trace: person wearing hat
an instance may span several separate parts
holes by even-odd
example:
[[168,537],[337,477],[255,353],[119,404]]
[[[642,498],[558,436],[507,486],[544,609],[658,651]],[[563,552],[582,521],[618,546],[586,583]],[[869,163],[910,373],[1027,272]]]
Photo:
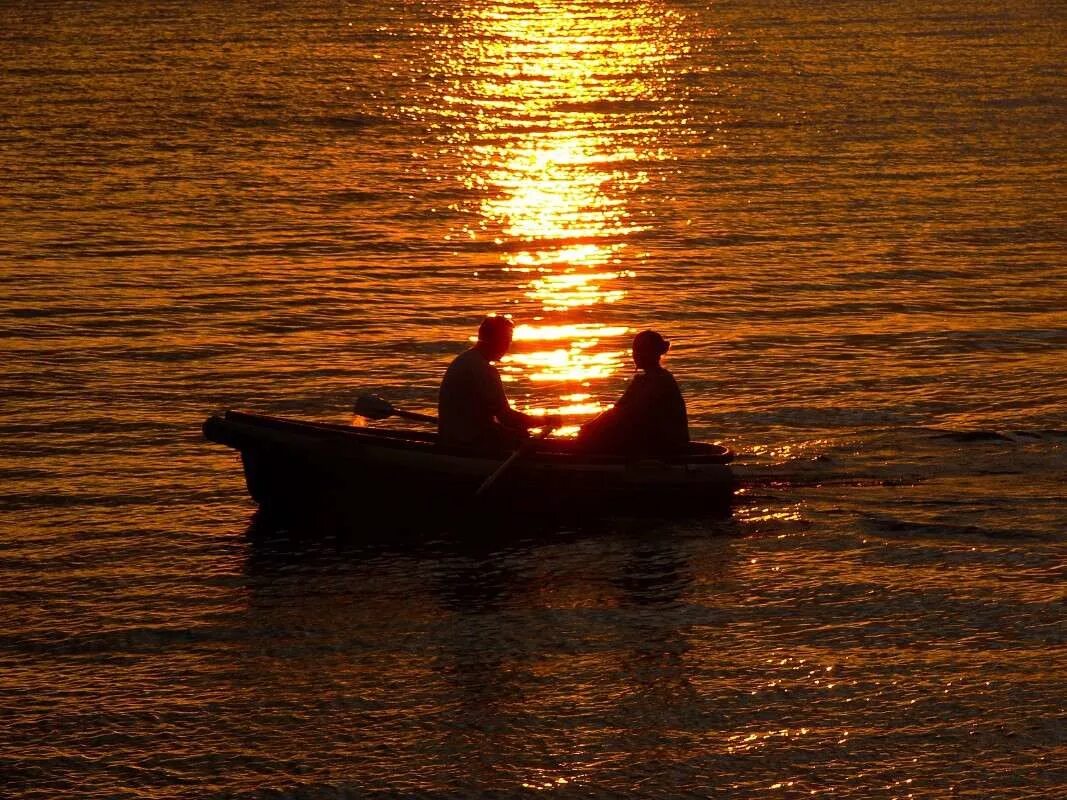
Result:
[[632,346],[632,357],[638,371],[614,406],[581,427],[578,438],[579,446],[588,452],[638,456],[661,456],[684,451],[689,441],[687,413],[684,399],[673,375],[659,363],[670,347],[670,342],[654,330],[645,330],[635,336]]
[[454,359],[446,371],[439,390],[438,415],[439,442],[442,446],[493,453],[517,447],[528,438],[527,428],[544,426],[559,427],[560,419],[557,414],[540,417],[527,415],[512,408],[506,396],[499,372],[492,364],[507,353],[512,343],[514,326],[510,318],[492,315],[484,318],[479,328],[477,343]]

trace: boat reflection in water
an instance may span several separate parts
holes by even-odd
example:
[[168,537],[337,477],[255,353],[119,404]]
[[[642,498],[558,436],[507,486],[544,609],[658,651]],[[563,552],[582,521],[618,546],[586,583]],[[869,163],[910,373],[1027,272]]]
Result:
[[427,118],[446,116],[448,151],[454,153],[469,197],[467,222],[455,238],[493,243],[497,264],[480,271],[514,278],[505,301],[519,323],[513,351],[500,365],[516,405],[529,414],[560,413],[571,423],[555,435],[575,435],[581,422],[602,410],[618,393],[617,373],[627,367],[633,309],[624,308],[628,285],[644,257],[633,240],[652,224],[652,211],[635,212],[630,201],[650,179],[650,166],[670,158],[660,143],[661,130],[683,125],[673,62],[686,48],[679,15],[661,3],[516,4],[504,2],[466,9],[442,43],[441,75],[453,89],[443,107],[416,111]]

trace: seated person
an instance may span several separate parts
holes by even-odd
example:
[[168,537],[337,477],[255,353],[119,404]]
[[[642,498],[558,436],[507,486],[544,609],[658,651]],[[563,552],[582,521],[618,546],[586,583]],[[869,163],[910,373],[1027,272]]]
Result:
[[636,456],[662,456],[686,452],[689,437],[685,402],[673,375],[660,365],[660,359],[669,349],[671,343],[655,331],[647,330],[636,335],[632,347],[632,357],[638,371],[616,404],[583,426],[578,437],[578,445],[584,452]]
[[500,316],[488,316],[480,324],[477,344],[455,358],[446,371],[439,390],[438,419],[439,442],[442,446],[496,453],[518,447],[529,437],[526,429],[546,424],[558,426],[560,418],[552,416],[547,418],[528,415],[510,408],[498,370],[491,364],[506,354],[512,342],[514,326],[510,319]]

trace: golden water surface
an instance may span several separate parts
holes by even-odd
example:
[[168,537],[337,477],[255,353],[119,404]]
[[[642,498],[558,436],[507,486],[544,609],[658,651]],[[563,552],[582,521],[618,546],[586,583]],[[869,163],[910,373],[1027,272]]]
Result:
[[466,7],[433,42],[438,63],[434,77],[444,86],[444,97],[423,97],[404,111],[446,127],[445,152],[459,163],[458,177],[472,194],[477,218],[466,218],[453,235],[470,242],[493,242],[501,263],[486,266],[513,279],[517,292],[512,301],[518,320],[516,351],[504,360],[506,380],[517,383],[535,382],[544,388],[526,411],[563,413],[571,424],[560,432],[572,432],[585,418],[603,409],[605,380],[627,368],[630,326],[602,322],[601,306],[621,301],[645,254],[636,236],[655,224],[655,214],[632,209],[631,199],[650,179],[650,169],[676,158],[660,134],[667,127],[675,137],[685,129],[683,90],[671,68],[686,49],[682,15],[661,3],[504,3]]
[[[0,795],[15,797],[477,797],[1055,797],[1064,794],[1064,606],[1067,350],[1062,3],[972,0],[805,3],[788,0],[413,0],[385,3],[78,2],[0,3],[0,613]],[[693,437],[729,443],[744,486],[730,515],[707,519],[510,520],[480,534],[430,524],[413,532],[369,516],[358,532],[273,524],[254,515],[235,454],[201,439],[202,418],[224,407],[346,423],[356,395],[371,391],[414,411],[433,411],[442,371],[492,311],[517,321],[515,350],[500,364],[512,402],[524,410],[564,412],[571,428],[614,401],[630,377],[629,338],[649,326],[674,341],[667,363],[685,392]]]

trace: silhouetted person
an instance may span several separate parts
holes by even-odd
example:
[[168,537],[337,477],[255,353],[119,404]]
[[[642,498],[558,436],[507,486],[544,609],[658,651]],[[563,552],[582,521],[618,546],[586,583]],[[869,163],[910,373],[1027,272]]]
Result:
[[[546,418],[528,415],[510,408],[498,370],[491,364],[506,354],[512,342],[514,326],[510,319],[500,316],[488,316],[482,322],[478,331],[478,341],[473,347],[456,357],[446,371],[439,390],[438,423],[439,442],[444,446],[494,452],[515,448],[528,438],[527,428],[543,425]],[[548,417],[550,421],[558,422],[558,418]]]
[[632,356],[638,371],[616,404],[582,427],[578,437],[579,447],[586,452],[640,456],[662,456],[686,452],[689,436],[685,402],[672,374],[660,365],[660,359],[669,349],[671,343],[655,331],[645,330],[633,339]]

